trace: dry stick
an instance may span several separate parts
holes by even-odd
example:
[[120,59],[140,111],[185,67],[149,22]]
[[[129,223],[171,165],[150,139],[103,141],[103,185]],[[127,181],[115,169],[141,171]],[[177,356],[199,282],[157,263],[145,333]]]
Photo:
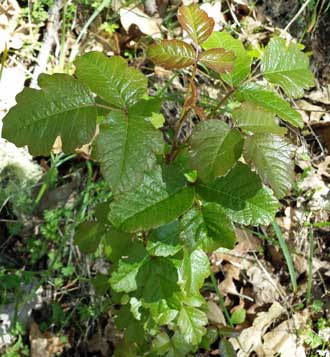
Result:
[[60,11],[63,5],[63,0],[55,0],[54,4],[51,9],[49,15],[49,20],[48,20],[46,32],[43,43],[37,58],[37,64],[34,70],[32,78],[30,87],[35,88],[39,87],[37,82],[39,76],[43,72],[45,72],[50,54],[53,46],[55,43],[55,37],[57,34],[60,27]]
[[301,14],[307,6],[311,0],[306,0],[305,2],[300,9],[287,25],[284,29],[284,32],[287,32],[290,27],[297,19]]

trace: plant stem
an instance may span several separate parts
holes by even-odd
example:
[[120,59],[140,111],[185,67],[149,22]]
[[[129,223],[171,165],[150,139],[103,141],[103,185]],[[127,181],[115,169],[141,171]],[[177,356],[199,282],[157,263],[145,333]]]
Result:
[[210,116],[216,113],[219,109],[227,100],[235,91],[235,88],[231,87],[233,88],[230,88],[228,92],[226,94],[220,101],[216,107],[212,110],[208,116],[208,120]]
[[291,256],[284,238],[281,231],[279,227],[275,221],[272,222],[273,228],[274,230],[279,242],[281,249],[286,261],[288,268],[294,293],[296,293],[298,288],[297,285],[296,275],[294,267]]
[[228,324],[230,327],[234,327],[232,322],[228,311],[225,305],[225,302],[223,297],[219,289],[218,284],[213,272],[211,270],[211,274],[210,275],[213,286],[217,295],[219,299],[220,304],[226,319]]
[[313,275],[313,265],[314,245],[314,241],[313,228],[310,228],[309,233],[309,241],[310,247],[308,263],[309,263],[308,278],[307,285],[306,298],[307,306],[310,302],[312,289]]
[[198,59],[198,51],[196,51],[196,55],[194,64],[193,65],[192,73],[187,90],[185,97],[183,106],[180,115],[180,117],[175,127],[175,132],[171,150],[169,154],[167,156],[167,162],[170,163],[175,159],[178,153],[179,139],[181,130],[186,118],[189,111],[187,111],[187,107],[186,105],[189,98],[190,93],[193,91],[193,83],[196,75]]

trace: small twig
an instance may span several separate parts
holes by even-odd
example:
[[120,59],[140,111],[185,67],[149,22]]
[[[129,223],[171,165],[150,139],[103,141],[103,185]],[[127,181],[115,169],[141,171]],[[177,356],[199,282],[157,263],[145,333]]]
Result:
[[314,245],[314,240],[313,229],[314,228],[310,227],[309,232],[309,243],[310,247],[308,263],[309,263],[308,276],[307,287],[306,296],[306,300],[307,306],[310,302],[312,289],[313,277],[313,265]]
[[97,7],[93,13],[89,18],[82,29],[77,38],[72,48],[69,60],[70,64],[71,63],[73,62],[78,53],[79,48],[79,44],[82,38],[85,34],[90,26],[96,18],[110,2],[112,0],[103,0],[101,4]]
[[297,19],[302,13],[305,9],[311,0],[306,0],[305,2],[300,9],[290,21],[286,26],[283,31],[286,32],[287,32],[290,27]]
[[53,6],[50,11],[49,15],[49,19],[47,24],[47,28],[43,43],[38,56],[37,60],[37,64],[34,70],[31,82],[31,88],[37,88],[38,86],[37,81],[40,74],[46,70],[49,57],[53,46],[55,42],[55,37],[60,27],[59,22],[60,24],[60,11],[63,5],[62,0],[56,0]]

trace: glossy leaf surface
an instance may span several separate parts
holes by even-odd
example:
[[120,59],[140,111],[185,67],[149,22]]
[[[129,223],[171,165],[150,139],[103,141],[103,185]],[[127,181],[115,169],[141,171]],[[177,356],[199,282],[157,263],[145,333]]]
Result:
[[228,51],[222,48],[214,48],[205,51],[201,53],[199,57],[199,61],[208,67],[216,72],[221,73],[225,73],[232,72],[235,56],[233,51]]
[[162,42],[149,46],[147,53],[147,57],[153,62],[158,65],[162,66],[169,69],[178,69],[186,67],[191,65],[194,63],[196,55],[195,51],[192,46],[183,41],[179,40],[163,40]]
[[233,69],[231,73],[222,74],[221,77],[224,81],[233,86],[235,86],[242,82],[249,74],[251,69],[252,58],[248,54],[243,45],[241,41],[232,37],[228,32],[223,31],[219,32],[213,32],[206,42],[203,43],[202,47],[207,50],[215,48],[224,48],[225,50],[234,52],[235,57],[233,65]]
[[194,307],[188,306],[183,306],[179,314],[178,320],[178,324],[180,331],[184,336],[185,341],[194,345],[199,344],[202,338],[206,331],[205,326],[207,323],[207,317],[205,313],[198,309]]
[[303,127],[303,121],[301,116],[298,112],[291,108],[288,102],[283,99],[277,94],[268,90],[261,86],[253,83],[249,83],[244,85],[240,87],[236,93],[236,95],[239,100],[251,102],[261,107],[267,111],[277,115],[282,119],[297,127]]
[[314,86],[314,77],[309,67],[309,56],[300,50],[297,44],[291,42],[288,45],[285,40],[281,38],[273,38],[267,46],[261,61],[261,70],[266,79],[270,82],[278,85],[283,89],[287,96],[294,98],[298,98],[302,97],[304,93],[304,89],[306,90],[313,86]]
[[227,176],[218,179],[210,185],[206,185],[201,183],[197,186],[197,191],[205,201],[217,203],[223,207],[230,218],[237,223],[248,225],[267,224],[273,220],[279,204],[272,194],[271,190],[263,186],[259,177],[246,165],[239,162],[231,171]]
[[279,135],[284,135],[287,131],[285,127],[280,127],[275,120],[275,114],[272,113],[265,110],[261,107],[251,102],[244,102],[237,108],[233,110],[232,115],[234,119],[242,130],[249,132],[258,133],[271,133]]
[[100,52],[90,52],[77,58],[75,62],[76,70],[76,76],[90,88],[95,93],[111,105],[115,107],[124,109],[130,107],[139,101],[147,92],[147,79],[141,72],[133,68],[129,68],[126,60],[118,56],[114,56],[110,58]]
[[101,162],[101,170],[104,177],[109,182],[114,193],[123,192],[128,191],[143,181],[144,172],[152,168],[155,163],[156,155],[163,153],[164,142],[161,134],[146,118],[151,116],[152,112],[158,110],[157,103],[154,107],[151,101],[145,101],[143,100],[129,110],[127,114],[121,111],[115,111],[110,114],[106,123],[100,126],[100,132],[95,142],[96,154],[96,158]]
[[143,183],[134,190],[126,194],[119,196],[117,200],[110,205],[111,209],[110,218],[115,227],[128,232],[135,232],[141,230],[146,230],[164,225],[171,222],[190,208],[193,202],[194,196],[194,189],[190,187],[186,187],[182,186],[174,187],[169,183],[163,182],[162,173],[158,166],[151,172],[145,174]]
[[241,155],[243,146],[243,140],[238,130],[236,129],[232,129],[224,122],[217,120],[209,120],[207,121],[201,122],[193,133],[190,143],[190,162],[192,167],[197,170],[199,177],[206,182],[211,182],[217,177],[225,175],[234,165]]
[[177,16],[180,23],[183,28],[189,35],[196,45],[203,43],[211,34],[213,30],[214,26],[214,20],[208,16],[206,12],[200,9],[197,4],[192,4],[188,6],[181,6],[178,11],[178,15]]
[[289,190],[292,184],[294,175],[293,174],[294,165],[293,158],[293,145],[290,144],[287,139],[281,137],[273,134],[260,134],[249,137],[246,141],[244,149],[244,158],[250,163],[254,165],[258,173],[263,179],[267,183],[271,186],[275,194],[278,198],[282,198]]
[[96,110],[92,93],[84,84],[65,74],[56,74],[52,75],[40,74],[38,81],[41,90],[26,88],[16,97],[17,105],[10,109],[3,121],[2,137],[12,142],[19,147],[27,145],[32,155],[43,155],[47,156],[50,152],[57,136],[61,137],[63,151],[68,153],[90,141],[95,133],[96,125]]

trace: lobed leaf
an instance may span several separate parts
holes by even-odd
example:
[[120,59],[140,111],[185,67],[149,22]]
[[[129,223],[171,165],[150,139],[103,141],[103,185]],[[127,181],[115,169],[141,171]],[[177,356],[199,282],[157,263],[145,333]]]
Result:
[[238,162],[236,166],[231,170],[227,176],[218,179],[211,184],[207,185],[200,183],[196,188],[198,193],[205,201],[217,203],[223,207],[230,218],[234,221],[241,224],[250,225],[267,224],[273,220],[278,207],[278,202],[272,194],[271,190],[263,186],[258,175],[251,171],[249,167],[242,163]]
[[273,134],[258,134],[247,138],[244,149],[244,157],[247,161],[255,166],[258,173],[266,183],[270,184],[277,198],[281,198],[286,194],[291,187],[294,175],[293,176],[294,163],[292,159],[294,149],[287,139],[281,137]]
[[294,98],[299,98],[303,96],[304,90],[314,86],[314,77],[309,67],[309,60],[308,55],[303,52],[299,49],[298,44],[292,43],[287,44],[285,40],[281,38],[273,38],[266,47],[261,62],[261,71],[267,80],[272,83],[277,84],[283,89],[287,96]]
[[190,251],[194,250],[204,242],[207,238],[207,233],[204,220],[200,210],[194,206],[193,208],[183,215],[180,220],[180,238],[183,242],[186,248]]
[[192,46],[183,41],[173,39],[175,40],[164,40],[158,44],[154,44],[149,47],[147,51],[147,57],[153,62],[157,65],[163,66],[164,68],[173,69],[178,69],[190,66],[195,62],[196,55],[195,51]]
[[265,110],[261,107],[251,102],[243,102],[239,107],[234,109],[232,113],[233,118],[237,123],[240,128],[245,131],[256,133],[271,133],[279,135],[284,135],[287,131],[285,127],[280,127],[275,120],[275,114]]
[[202,311],[194,307],[188,306],[182,306],[179,314],[178,321],[178,326],[180,331],[184,337],[185,341],[193,345],[198,345],[201,341],[202,338],[206,331],[205,326],[208,322],[206,314]]
[[122,57],[116,56],[109,58],[101,52],[90,52],[77,58],[74,63],[76,67],[75,75],[95,93],[108,103],[117,108],[126,109],[138,102],[143,96],[147,94],[147,78],[139,71],[133,68],[129,68],[126,61]]
[[179,287],[177,283],[178,279],[178,275],[177,270],[173,263],[169,259],[162,257],[157,257],[148,260],[141,268],[137,276],[137,280],[141,297],[148,303],[154,302],[171,297],[173,293],[179,290]]
[[197,46],[206,41],[211,34],[213,30],[214,26],[214,20],[210,17],[209,17],[205,11],[201,10],[197,4],[192,4],[188,6],[181,6],[178,11],[178,20],[183,29],[185,30]]
[[198,295],[200,294],[200,290],[204,283],[204,280],[209,276],[210,272],[210,265],[208,257],[206,253],[201,249],[197,249],[192,252],[185,251],[183,259],[182,264],[179,271],[180,273],[180,282],[184,293],[186,297]]
[[114,193],[121,193],[129,190],[142,182],[145,171],[150,169],[154,166],[156,159],[156,155],[163,154],[164,143],[161,132],[157,130],[147,118],[151,116],[153,111],[157,111],[158,107],[157,102],[155,106],[153,100],[142,100],[134,106],[129,109],[127,113],[119,111],[111,112],[105,124],[100,125],[100,131],[95,143],[95,150],[96,158],[100,161],[102,174],[109,183]]
[[231,221],[227,215],[224,209],[219,205],[215,203],[211,202],[203,205],[202,209],[202,213],[206,228],[208,237],[212,240],[205,242],[204,247],[207,251],[212,251],[222,247],[229,249],[233,249],[236,241],[236,237],[233,225]]
[[194,190],[192,187],[178,186],[168,181],[163,181],[162,173],[160,167],[156,167],[153,171],[145,174],[144,179],[141,185],[137,186],[135,190],[119,196],[110,206],[111,210],[110,215],[110,219],[114,226],[128,232],[135,232],[143,230],[147,230],[164,225],[173,221],[191,207],[194,199]]
[[257,84],[251,83],[240,86],[236,92],[236,96],[238,100],[251,102],[261,107],[267,111],[274,114],[278,115],[283,120],[288,122],[297,127],[303,127],[303,121],[301,116],[298,112],[291,108],[288,102],[287,102],[275,93],[267,90],[266,88]]
[[171,223],[164,226],[158,228],[151,232],[148,238],[147,246],[147,250],[150,255],[167,257],[168,256],[174,255],[181,250],[179,239],[179,225],[178,221],[176,221]]
[[79,224],[77,228],[75,233],[74,242],[79,248],[82,252],[87,254],[96,252],[102,237],[105,233],[104,226],[97,222],[86,221]]
[[228,32],[223,31],[219,32],[213,32],[206,42],[203,43],[202,47],[207,50],[215,48],[223,48],[228,51],[232,51],[235,57],[233,64],[233,69],[231,73],[227,73],[221,74],[221,77],[224,81],[232,86],[236,86],[240,83],[250,74],[251,68],[252,58],[248,54],[240,40],[233,38]]
[[112,275],[109,281],[113,290],[117,292],[123,292],[127,293],[137,290],[137,285],[136,278],[139,270],[143,262],[127,263],[121,260],[120,259],[118,269],[112,273]]
[[236,129],[232,129],[224,122],[217,120],[209,120],[200,123],[197,127],[191,138],[190,145],[190,163],[192,168],[196,169],[200,178],[205,182],[211,182],[217,177],[225,175],[234,165],[241,155],[243,147],[243,140],[238,130]]
[[199,61],[208,67],[216,72],[221,73],[225,73],[232,72],[233,68],[233,64],[235,56],[233,51],[228,51],[223,48],[212,48],[201,53],[199,57]]
[[32,155],[43,155],[47,156],[50,152],[57,136],[61,137],[63,151],[68,153],[88,142],[92,139],[96,129],[96,109],[94,106],[94,97],[90,91],[84,84],[65,74],[57,74],[51,75],[41,74],[38,79],[38,83],[41,88],[40,90],[26,88],[16,97],[17,105],[10,109],[3,121],[2,137],[12,142],[19,147],[27,145]]
[[235,235],[234,228],[231,221],[222,207],[214,203],[206,203],[201,210],[194,207],[181,217],[180,222],[180,237],[188,251],[194,251],[196,248],[201,247],[206,251],[213,251],[221,247],[232,249],[235,243]]

